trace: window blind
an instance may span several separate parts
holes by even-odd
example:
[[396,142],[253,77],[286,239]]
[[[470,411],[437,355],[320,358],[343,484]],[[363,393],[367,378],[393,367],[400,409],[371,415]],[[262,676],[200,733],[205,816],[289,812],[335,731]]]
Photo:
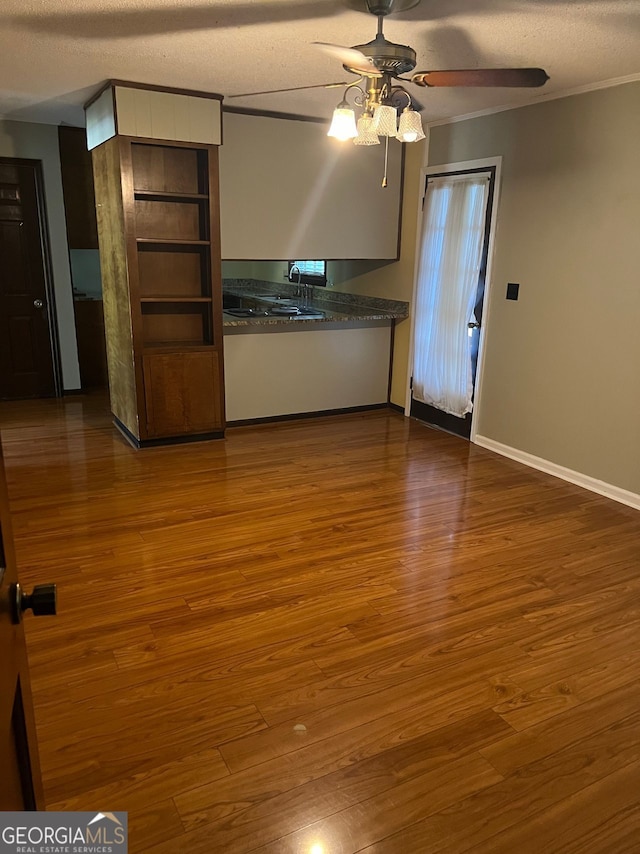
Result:
[[326,261],[315,260],[311,260],[300,261],[296,260],[291,263],[298,267],[302,275],[310,275],[314,276],[325,277],[326,271]]

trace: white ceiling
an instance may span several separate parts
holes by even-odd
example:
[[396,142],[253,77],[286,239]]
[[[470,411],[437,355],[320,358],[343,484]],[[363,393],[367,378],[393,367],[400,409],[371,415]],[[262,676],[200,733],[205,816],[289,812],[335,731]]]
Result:
[[[310,45],[314,40],[346,45],[362,44],[376,36],[376,18],[353,7],[365,7],[357,0],[86,0],[0,0],[0,116],[25,121],[83,124],[82,104],[108,78],[221,93],[226,97],[239,93],[346,80],[349,76],[336,61]],[[505,105],[527,103],[547,94],[640,74],[640,0],[423,0],[417,7],[385,19],[385,35],[392,41],[413,46],[418,55],[416,71],[449,68],[542,66],[552,79],[539,90],[479,89],[421,89],[411,87],[423,105],[426,122]],[[340,96],[336,90],[317,90],[226,100],[229,105],[315,116],[328,117]]]

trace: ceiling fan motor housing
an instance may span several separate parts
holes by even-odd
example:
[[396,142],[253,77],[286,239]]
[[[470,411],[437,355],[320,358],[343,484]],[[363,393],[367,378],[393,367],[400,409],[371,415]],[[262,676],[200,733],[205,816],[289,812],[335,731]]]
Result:
[[402,12],[414,7],[421,1],[419,0],[366,0],[366,5],[369,12],[376,16],[386,16],[394,12]]
[[[357,51],[372,59],[379,71],[395,77],[413,70],[416,65],[416,52],[409,46],[392,43],[379,34],[375,39],[366,44],[354,46]],[[356,73],[360,72],[345,65],[347,69]]]

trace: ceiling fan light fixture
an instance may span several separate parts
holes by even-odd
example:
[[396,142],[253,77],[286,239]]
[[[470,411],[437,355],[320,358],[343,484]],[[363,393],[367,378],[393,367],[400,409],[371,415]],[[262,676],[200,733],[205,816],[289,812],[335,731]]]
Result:
[[401,115],[396,136],[399,141],[408,143],[418,141],[425,138],[420,115],[409,105],[403,111]]
[[354,145],[375,145],[380,144],[380,140],[377,134],[373,131],[372,127],[373,117],[365,113],[358,119],[357,126],[357,135],[353,140]]
[[372,124],[372,131],[381,136],[395,137],[398,131],[397,126],[397,112],[394,106],[379,104],[374,109]]
[[334,110],[331,125],[329,130],[327,136],[343,141],[357,137],[358,131],[356,126],[355,113],[345,102],[341,102]]

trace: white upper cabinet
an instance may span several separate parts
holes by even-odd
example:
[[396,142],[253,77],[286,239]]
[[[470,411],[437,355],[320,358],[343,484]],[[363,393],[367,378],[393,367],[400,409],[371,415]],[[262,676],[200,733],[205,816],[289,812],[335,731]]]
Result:
[[341,143],[326,136],[326,125],[312,122],[224,112],[223,121],[223,144],[220,149],[220,197],[222,258],[251,260],[322,259],[396,259],[398,255],[402,168],[402,145],[393,138],[389,143],[388,187],[381,187],[384,164],[384,142],[375,146],[355,146],[350,142]]

